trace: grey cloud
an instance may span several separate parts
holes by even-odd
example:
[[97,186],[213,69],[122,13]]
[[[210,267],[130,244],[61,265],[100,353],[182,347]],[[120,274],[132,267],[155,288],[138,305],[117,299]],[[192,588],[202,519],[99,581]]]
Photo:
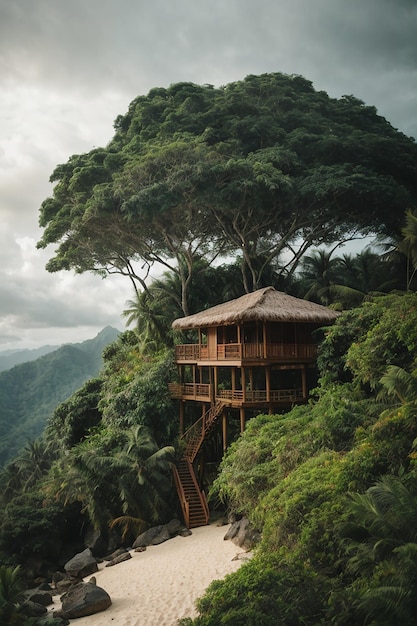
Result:
[[121,279],[118,284],[83,276],[73,281],[46,274],[44,268],[48,252],[37,257],[17,244],[16,239],[41,237],[37,225],[39,205],[51,190],[48,180],[56,164],[65,162],[71,154],[85,152],[112,139],[112,123],[118,114],[125,113],[131,100],[150,89],[182,81],[220,85],[243,79],[246,75],[273,72],[302,75],[334,98],[350,93],[372,105],[396,127],[410,135],[417,136],[417,5],[415,0],[221,0],[82,0],[13,0],[0,2],[0,269],[0,335],[17,336],[26,328],[116,325],[116,318],[131,295]]

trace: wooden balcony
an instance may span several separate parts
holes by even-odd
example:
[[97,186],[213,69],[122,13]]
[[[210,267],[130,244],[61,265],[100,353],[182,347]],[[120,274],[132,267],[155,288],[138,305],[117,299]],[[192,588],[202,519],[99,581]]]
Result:
[[221,361],[254,361],[263,359],[286,362],[297,361],[312,361],[316,358],[317,348],[315,344],[281,344],[275,343],[271,344],[255,343],[245,344],[230,343],[226,344],[217,344],[214,350],[207,347],[207,345],[195,344],[182,344],[176,346],[176,362]]
[[266,390],[246,390],[245,395],[242,390],[220,390],[218,393],[218,397],[233,404],[239,405],[245,402],[245,404],[264,404],[271,403],[275,404],[284,403],[298,403],[304,400],[302,389],[280,389],[276,390],[270,390],[269,394],[269,398]]
[[[240,406],[242,403],[249,404],[266,404],[271,403],[275,404],[286,403],[298,403],[304,401],[302,389],[278,389],[270,390],[269,397],[266,390],[246,390],[245,395],[243,390],[218,390],[215,398],[223,400],[230,405]],[[193,400],[211,402],[211,385],[196,383],[197,384],[189,383],[182,384],[176,383],[170,383],[169,388],[172,399]]]
[[211,385],[207,384],[195,383],[169,383],[168,387],[172,398],[176,399],[206,401],[210,403],[211,397]]

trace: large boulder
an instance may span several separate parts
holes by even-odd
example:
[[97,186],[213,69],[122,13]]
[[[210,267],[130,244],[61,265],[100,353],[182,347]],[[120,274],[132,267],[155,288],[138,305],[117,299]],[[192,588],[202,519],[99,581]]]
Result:
[[98,571],[98,567],[97,562],[90,549],[86,548],[85,550],[77,554],[64,565],[65,572],[70,576],[82,579],[83,578]]
[[28,617],[41,617],[47,613],[47,608],[43,605],[38,603],[31,600],[26,600],[20,607],[20,613]]
[[133,548],[144,547],[148,546],[153,545],[153,541],[161,531],[163,529],[163,525],[157,525],[159,526],[152,527],[146,531],[140,534],[136,539],[133,544]]
[[23,592],[22,596],[25,601],[29,601],[45,606],[47,606],[53,602],[52,593],[48,591],[37,588],[35,589],[30,589],[24,592]]
[[85,583],[81,582],[74,586],[61,598],[62,602],[62,613],[65,618],[72,619],[90,615],[103,611],[110,607],[112,603],[109,595],[105,590],[93,583]]
[[134,549],[160,544],[178,535],[185,536],[191,534],[181,521],[177,519],[173,519],[166,524],[152,527],[138,536],[132,545]]
[[94,556],[101,556],[105,554],[108,548],[108,540],[106,536],[99,530],[95,529],[89,529],[86,534],[84,540],[84,544],[86,548],[89,548]]
[[231,525],[224,537],[224,540],[230,540],[240,547],[246,550],[252,550],[255,545],[260,541],[261,536],[258,530],[252,527],[248,519],[244,517],[243,518],[231,524]]

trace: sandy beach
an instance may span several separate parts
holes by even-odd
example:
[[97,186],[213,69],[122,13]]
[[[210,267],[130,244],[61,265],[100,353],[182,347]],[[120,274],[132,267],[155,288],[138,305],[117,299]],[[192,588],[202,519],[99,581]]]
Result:
[[[143,552],[131,552],[132,559],[108,568],[103,563],[95,575],[97,584],[108,592],[112,600],[112,606],[105,611],[86,617],[70,620],[74,626],[176,626],[178,618],[196,617],[195,602],[213,580],[222,578],[240,567],[242,560],[233,560],[235,556],[245,552],[232,542],[223,540],[229,526],[218,526],[214,523],[207,526],[193,529],[191,536],[185,537],[178,536],[159,545],[149,547]],[[55,596],[54,610],[61,608]]]

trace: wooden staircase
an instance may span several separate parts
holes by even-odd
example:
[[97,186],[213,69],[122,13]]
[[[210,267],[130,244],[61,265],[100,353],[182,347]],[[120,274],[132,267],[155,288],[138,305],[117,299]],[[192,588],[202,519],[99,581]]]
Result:
[[204,441],[216,423],[218,418],[221,414],[225,405],[224,401],[218,400],[209,410],[186,431],[182,437],[186,444],[183,456],[179,463],[174,469],[174,478],[184,517],[184,521],[188,528],[192,528],[208,524],[209,514],[207,500],[204,491],[201,490],[194,470],[193,464],[200,449]]

